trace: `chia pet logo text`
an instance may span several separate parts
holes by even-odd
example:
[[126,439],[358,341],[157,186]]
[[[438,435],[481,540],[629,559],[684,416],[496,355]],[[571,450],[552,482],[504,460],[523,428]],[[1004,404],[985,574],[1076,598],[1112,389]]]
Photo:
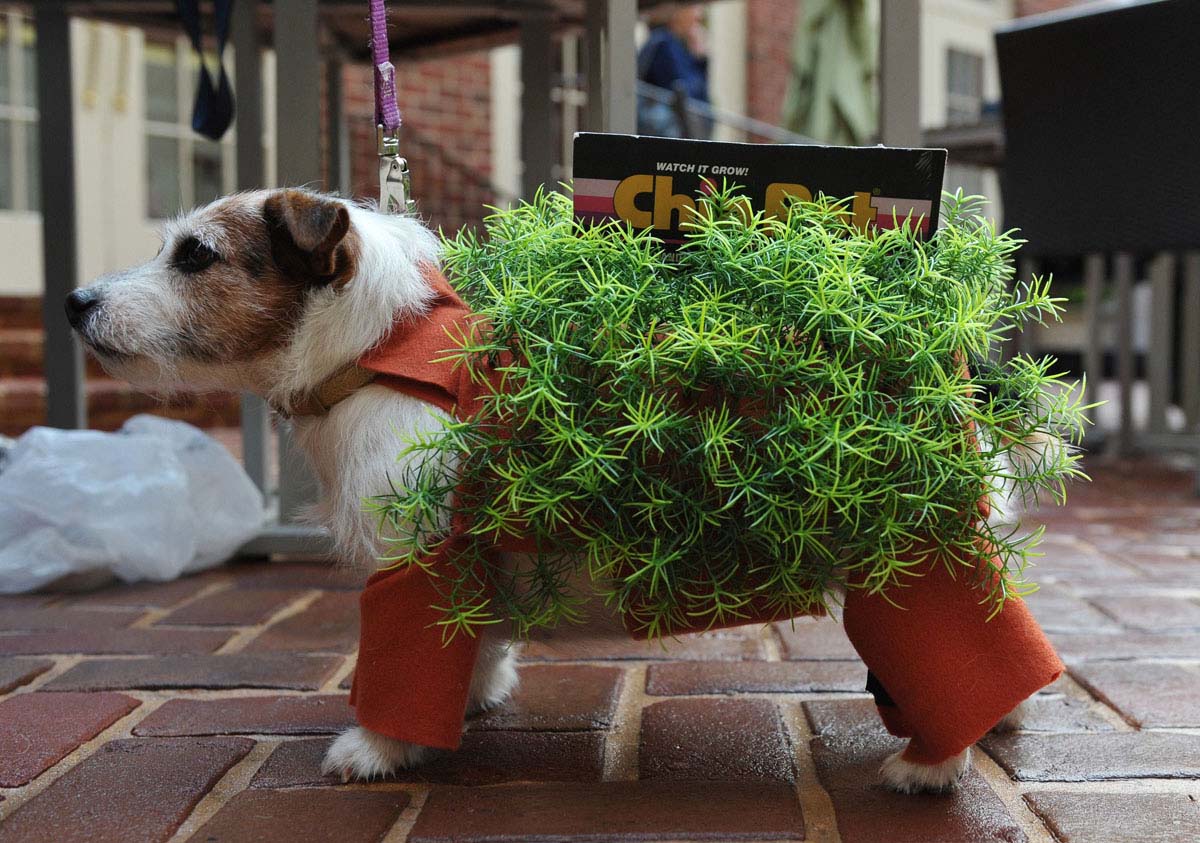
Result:
[[[674,176],[664,175],[634,174],[621,180],[613,194],[613,207],[617,215],[638,229],[675,230],[688,221],[696,208],[696,200],[687,193],[676,192]],[[893,228],[893,214],[901,224],[911,214],[911,224],[925,230],[932,204],[928,201],[880,197],[871,192],[856,191],[848,202],[847,211],[857,228],[864,229],[872,225],[882,228]],[[767,215],[779,218],[786,216],[788,200],[812,201],[814,192],[806,185],[788,182],[773,182],[766,187],[761,205]],[[700,175],[701,191],[707,193],[716,187],[710,177],[746,174],[750,168],[683,164],[668,166],[673,171]]]

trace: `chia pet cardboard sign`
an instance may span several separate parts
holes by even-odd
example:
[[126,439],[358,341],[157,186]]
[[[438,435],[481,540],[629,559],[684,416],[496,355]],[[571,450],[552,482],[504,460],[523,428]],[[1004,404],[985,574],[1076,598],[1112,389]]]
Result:
[[695,195],[727,182],[739,185],[754,209],[781,216],[785,213],[787,196],[809,200],[820,194],[848,199],[847,209],[858,227],[892,228],[907,221],[925,236],[936,230],[947,152],[937,149],[747,144],[580,132],[574,139],[574,212],[578,219],[594,222],[620,218],[639,229],[649,228],[666,243],[682,242],[680,219],[695,207]]

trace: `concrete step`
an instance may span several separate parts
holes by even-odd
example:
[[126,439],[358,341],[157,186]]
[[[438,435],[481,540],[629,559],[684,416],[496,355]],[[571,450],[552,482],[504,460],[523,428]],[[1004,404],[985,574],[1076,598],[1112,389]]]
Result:
[[[22,328],[0,327],[0,378],[41,378],[43,373],[43,334],[41,328]],[[99,379],[108,378],[97,360],[89,355],[85,355],[86,370],[89,377]]]
[[[230,393],[185,393],[165,399],[139,393],[126,383],[105,379],[89,379],[86,385],[89,427],[104,430],[116,430],[130,417],[139,413],[151,413],[188,422],[202,428],[238,426],[240,413],[238,396]],[[0,434],[15,436],[32,426],[45,423],[45,382],[40,378],[32,377],[0,378]]]

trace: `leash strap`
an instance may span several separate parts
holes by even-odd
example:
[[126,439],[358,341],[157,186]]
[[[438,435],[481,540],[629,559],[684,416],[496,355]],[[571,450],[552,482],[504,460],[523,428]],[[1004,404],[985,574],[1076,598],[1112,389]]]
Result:
[[405,213],[413,210],[411,195],[411,177],[406,160],[399,153],[399,134],[401,123],[395,84],[395,69],[390,60],[386,12],[384,0],[370,0],[371,42],[374,72],[375,117],[377,129],[377,152],[379,157],[380,209],[387,213]]
[[199,79],[193,111],[192,124],[194,131],[214,141],[220,140],[232,122],[235,111],[233,94],[223,62],[223,53],[228,37],[233,4],[233,0],[213,0],[214,18],[217,45],[216,54],[218,70],[216,85],[204,60],[201,18],[199,0],[177,0],[177,9],[184,29],[187,34],[199,61]]
[[374,70],[375,98],[375,114],[376,124],[383,127],[385,136],[397,138],[401,123],[401,117],[398,106],[395,84],[395,69],[391,61],[388,41],[386,12],[384,0],[370,0],[371,41]]

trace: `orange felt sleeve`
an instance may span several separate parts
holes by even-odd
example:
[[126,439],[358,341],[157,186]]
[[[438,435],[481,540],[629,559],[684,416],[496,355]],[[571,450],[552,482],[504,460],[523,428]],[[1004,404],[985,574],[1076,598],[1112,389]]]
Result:
[[[383,571],[371,576],[361,597],[360,646],[351,697],[358,722],[367,729],[400,740],[435,748],[456,749],[460,742],[470,683],[479,646],[479,638],[460,634],[444,642],[443,629],[437,622],[445,616],[435,607],[444,604],[429,573],[421,567],[411,566],[393,571]],[[443,543],[430,563],[436,568],[446,555],[455,551],[462,540],[454,536]]]
[[[943,558],[930,558],[926,571],[907,588],[893,588],[884,596],[853,588],[847,592],[843,624],[854,647],[896,705],[880,707],[886,727],[895,734],[913,737],[904,758],[928,765],[945,761],[974,743],[1023,700],[1061,675],[1064,666],[1022,600],[1011,597],[995,617],[987,619],[992,607],[974,569],[955,562],[953,575]],[[985,556],[976,563],[994,565]]]

